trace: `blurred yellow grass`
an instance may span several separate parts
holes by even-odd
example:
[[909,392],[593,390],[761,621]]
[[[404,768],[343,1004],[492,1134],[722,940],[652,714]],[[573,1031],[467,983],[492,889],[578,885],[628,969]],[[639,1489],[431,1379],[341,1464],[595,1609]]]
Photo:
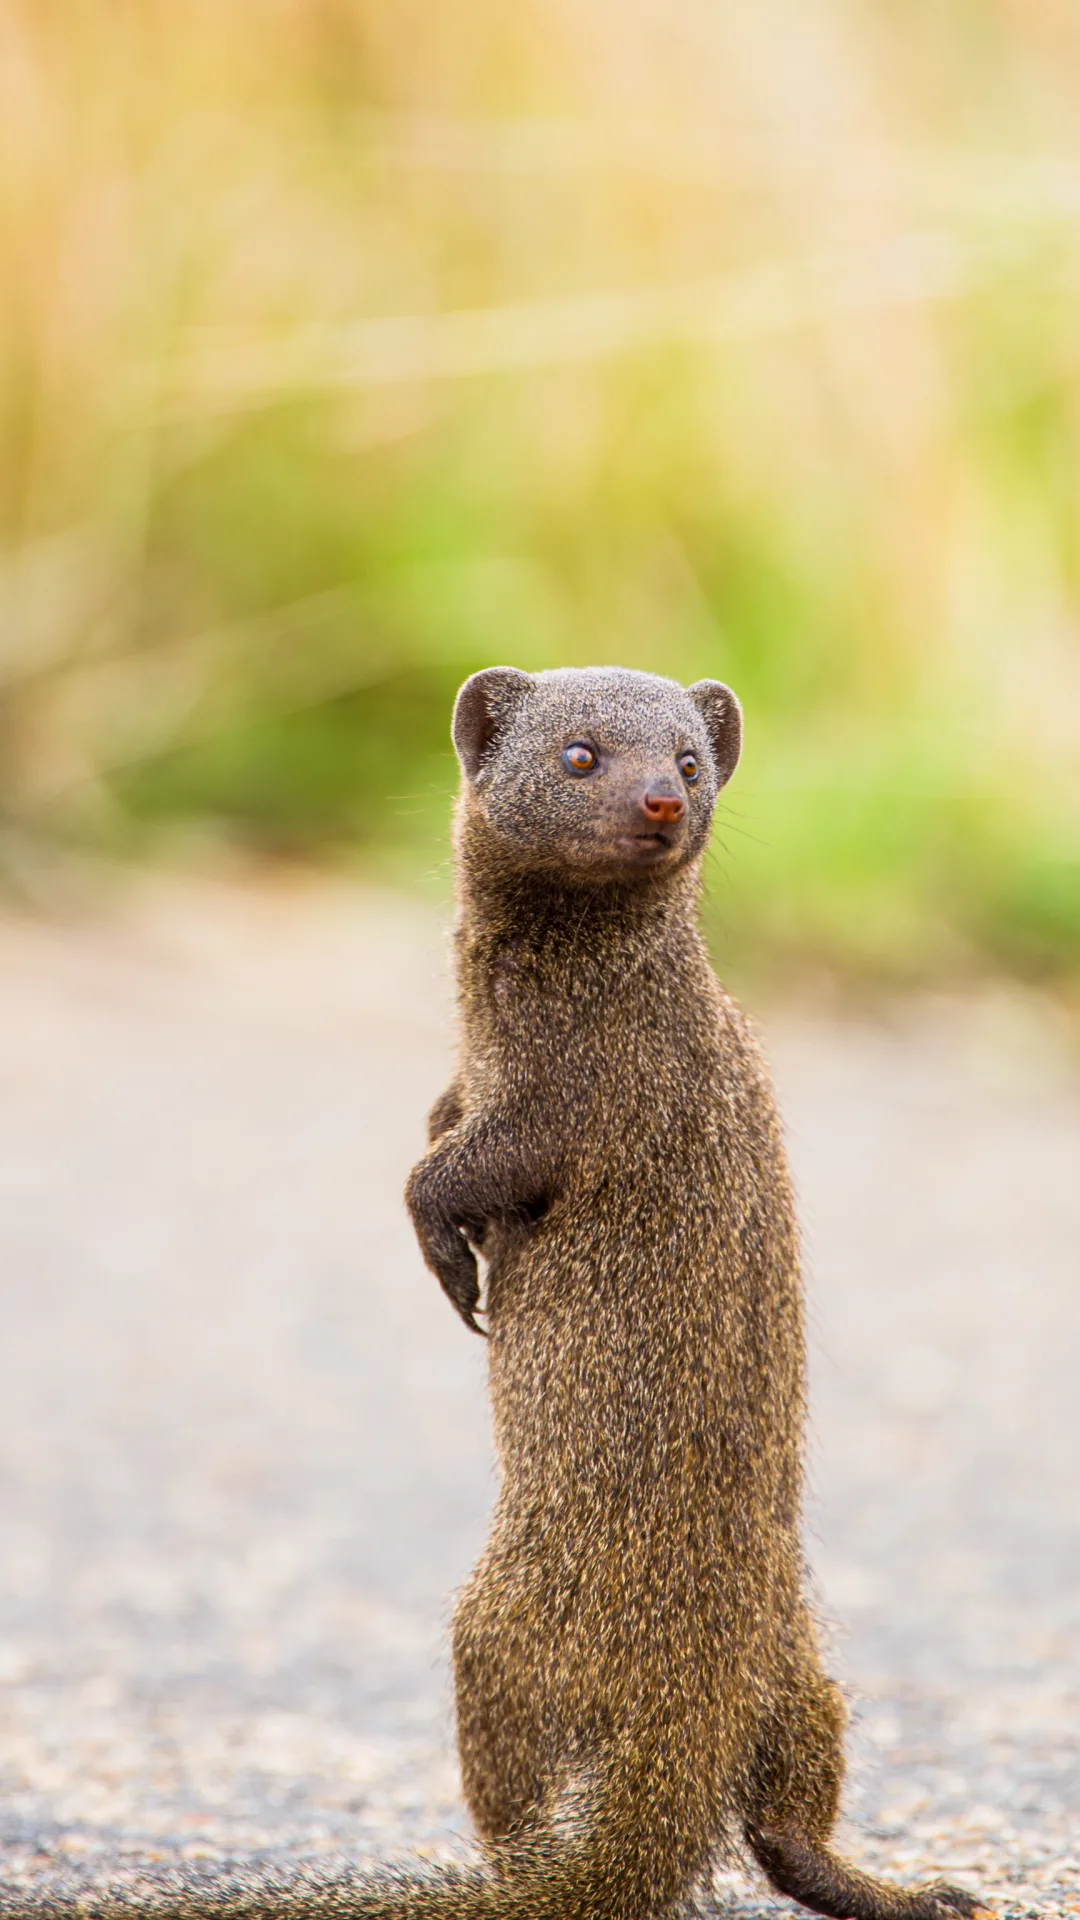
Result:
[[457,677],[493,658],[532,666],[597,658],[733,680],[749,708],[749,754],[717,846],[715,918],[735,962],[933,977],[992,965],[1063,977],[1080,972],[1080,542],[1077,523],[1080,18],[1065,1],[897,9],[880,0],[768,0],[753,9],[695,3],[372,6],[369,0],[251,0],[244,8],[161,0],[0,1],[0,268],[4,283],[0,459],[0,812],[26,847],[65,837],[149,847],[179,819],[304,853],[349,846],[406,873],[440,844],[450,768],[445,709]]

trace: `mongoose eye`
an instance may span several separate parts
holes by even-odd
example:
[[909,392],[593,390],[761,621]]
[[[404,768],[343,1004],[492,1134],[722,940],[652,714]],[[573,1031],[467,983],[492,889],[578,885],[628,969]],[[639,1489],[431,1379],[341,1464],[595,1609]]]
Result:
[[563,762],[568,770],[576,774],[585,774],[593,770],[597,764],[597,756],[593,749],[583,742],[574,742],[565,749],[562,756]]
[[684,780],[691,784],[698,780],[700,773],[700,768],[697,756],[692,752],[687,752],[678,757],[678,766]]

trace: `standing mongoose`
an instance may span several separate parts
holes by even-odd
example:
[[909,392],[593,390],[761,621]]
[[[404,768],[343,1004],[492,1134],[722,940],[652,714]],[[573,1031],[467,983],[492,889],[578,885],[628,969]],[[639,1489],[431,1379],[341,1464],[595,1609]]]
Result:
[[977,1910],[970,1895],[946,1886],[904,1891],[861,1874],[829,1849],[843,1773],[841,1694],[823,1672],[804,1584],[799,1532],[804,1406],[804,1342],[798,1239],[780,1131],[766,1069],[743,1016],[716,980],[697,926],[698,873],[717,798],[740,757],[741,711],[729,688],[613,669],[527,673],[499,667],[474,675],[459,692],[452,729],[464,776],[457,820],[460,1073],[431,1114],[432,1149],[410,1178],[407,1199],[425,1259],[470,1327],[480,1307],[474,1244],[486,1258],[486,1326],[501,1487],[491,1538],[459,1601],[453,1629],[458,1739],[467,1802],[491,1858],[490,1897],[452,1910],[563,1920],[642,1920],[682,1910],[724,1851],[745,1841],[774,1886],[818,1913],[856,1920],[933,1920]]
[[[425,1258],[470,1327],[480,1311],[475,1246],[487,1260],[485,1310],[501,1487],[490,1540],[459,1601],[454,1626],[458,1737],[466,1797],[485,1850],[478,1865],[269,1883],[265,1876],[173,1874],[152,1911],[180,1920],[662,1920],[686,1913],[717,1860],[746,1845],[778,1890],[837,1920],[949,1920],[976,1911],[970,1895],[943,1885],[912,1891],[883,1885],[829,1850],[843,1773],[841,1695],[823,1671],[804,1587],[799,1531],[805,1354],[798,1244],[780,1130],[765,1067],[743,1017],[715,979],[696,922],[699,868],[717,796],[740,755],[741,710],[728,688],[611,669],[539,673],[495,667],[465,682],[452,723],[464,777],[458,815],[460,1072],[430,1116],[431,1148],[410,1177],[406,1197]],[[130,1896],[96,1911],[132,1912]]]

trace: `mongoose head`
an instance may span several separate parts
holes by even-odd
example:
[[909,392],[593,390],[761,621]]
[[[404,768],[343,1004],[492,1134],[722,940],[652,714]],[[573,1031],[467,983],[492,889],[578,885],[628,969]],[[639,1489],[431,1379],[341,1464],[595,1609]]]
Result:
[[704,848],[718,792],[735,770],[741,747],[741,710],[735,695],[719,681],[703,680],[687,689],[667,678],[620,668],[561,669],[532,675],[507,666],[476,672],[460,689],[454,709],[452,736],[462,766],[466,817],[478,812],[490,830],[501,858],[513,867],[554,870],[571,879],[619,881],[684,865]]

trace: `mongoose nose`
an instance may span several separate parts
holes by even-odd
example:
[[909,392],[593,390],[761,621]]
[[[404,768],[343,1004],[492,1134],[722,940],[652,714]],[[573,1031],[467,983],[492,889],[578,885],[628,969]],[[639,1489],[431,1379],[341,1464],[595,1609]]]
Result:
[[650,823],[661,824],[674,824],[682,818],[686,810],[685,802],[679,795],[646,791],[641,802],[642,811]]

